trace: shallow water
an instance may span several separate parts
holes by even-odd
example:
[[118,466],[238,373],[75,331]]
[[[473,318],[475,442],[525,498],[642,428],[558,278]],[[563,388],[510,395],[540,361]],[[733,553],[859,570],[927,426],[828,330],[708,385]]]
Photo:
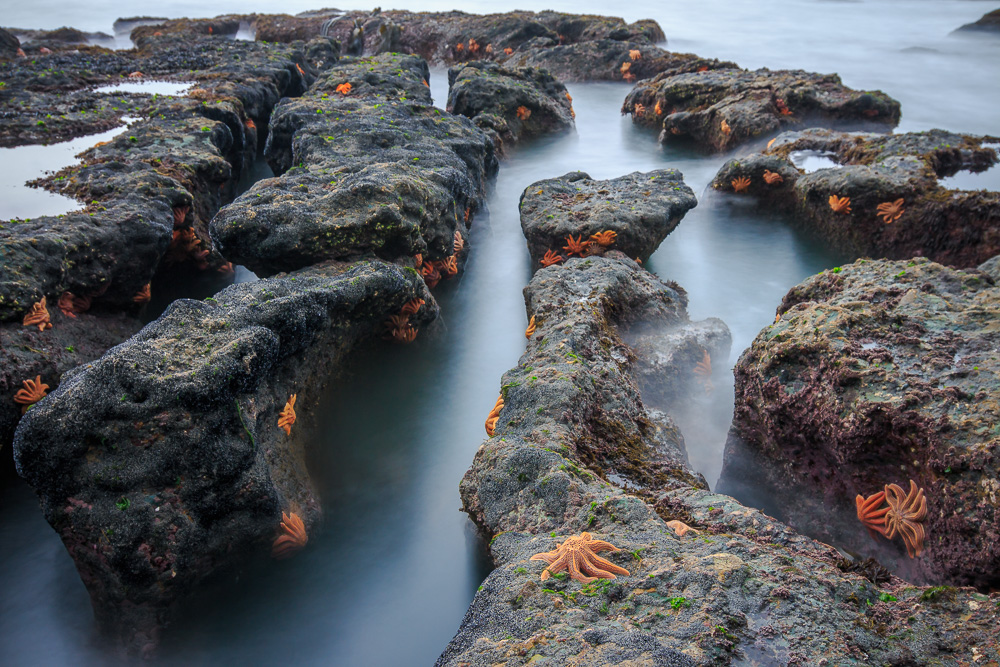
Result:
[[[677,416],[694,466],[715,483],[732,408],[731,366],[761,328],[769,325],[786,290],[807,276],[846,261],[772,216],[760,215],[749,198],[723,197],[705,189],[726,157],[659,148],[653,134],[637,129],[618,113],[628,85],[605,83],[569,85],[577,115],[577,133],[526,145],[503,163],[487,210],[474,219],[466,273],[434,290],[443,310],[437,335],[425,331],[410,347],[380,346],[356,355],[344,379],[335,382],[319,408],[324,420],[312,465],[324,495],[325,525],[302,554],[263,571],[246,573],[238,584],[206,592],[206,598],[166,635],[162,665],[253,664],[430,665],[454,633],[486,570],[471,524],[459,510],[458,483],[484,437],[483,420],[496,399],[502,373],[516,363],[524,348],[525,315],[521,290],[530,278],[529,260],[519,223],[516,200],[529,183],[579,169],[598,179],[664,167],[680,169],[700,200],[648,262],[648,268],[689,291],[691,319],[720,316],[732,329],[734,344],[728,363],[713,359],[715,391],[698,399],[690,413]],[[946,33],[990,10],[988,4],[958,0],[926,1],[900,19],[898,4],[886,0],[858,3],[738,3],[715,1],[696,4],[639,2],[623,7],[629,19],[658,18],[674,48],[735,60],[745,66],[793,67],[841,74],[848,86],[881,88],[903,102],[903,130],[946,129],[998,134],[996,109],[1000,104],[1000,40],[948,38]],[[31,492],[18,482],[0,488],[0,641],[11,665],[109,664],[107,656],[96,646],[86,593],[57,537],[41,517]],[[108,29],[119,10],[107,0],[66,8],[49,24],[51,0],[43,0],[29,13],[3,19],[17,25],[54,27],[65,22],[87,29]],[[197,16],[275,10],[259,2],[224,2],[220,5],[135,3],[128,12]],[[554,2],[549,7],[569,11],[607,13],[598,3]],[[443,107],[447,84],[443,69],[429,79],[436,102]],[[516,3],[460,4],[467,11],[504,11]],[[454,2],[395,2],[416,9],[451,9]],[[281,8],[294,14],[308,4],[293,0]]]
[[174,96],[183,95],[195,85],[193,82],[183,82],[148,80],[134,80],[103,86],[93,89],[95,93],[141,94]]

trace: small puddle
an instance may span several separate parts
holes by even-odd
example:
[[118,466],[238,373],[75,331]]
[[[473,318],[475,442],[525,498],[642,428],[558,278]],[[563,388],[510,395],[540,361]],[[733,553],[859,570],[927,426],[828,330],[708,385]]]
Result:
[[98,93],[153,94],[159,95],[176,96],[184,94],[194,86],[194,82],[182,82],[145,80],[135,80],[95,88],[93,92]]
[[831,153],[812,150],[792,151],[789,156],[793,164],[798,168],[808,173],[822,169],[833,168],[839,168],[841,165],[834,160],[835,154]]
[[[954,190],[972,191],[979,190],[1000,191],[1000,168],[995,165],[983,171],[974,172],[966,170],[960,171],[951,176],[939,178],[937,182],[944,188]],[[984,148],[991,148],[1000,155],[1000,143],[984,143],[980,144]]]
[[30,145],[11,148],[0,148],[0,165],[18,165],[16,169],[0,169],[0,199],[3,203],[0,209],[0,219],[7,220],[16,218],[27,219],[65,214],[81,208],[82,203],[72,198],[42,189],[28,186],[27,182],[75,164],[78,154],[99,143],[109,141],[126,129],[128,124],[139,119],[132,117],[121,117],[126,124],[101,133],[80,137],[64,142],[46,145]]

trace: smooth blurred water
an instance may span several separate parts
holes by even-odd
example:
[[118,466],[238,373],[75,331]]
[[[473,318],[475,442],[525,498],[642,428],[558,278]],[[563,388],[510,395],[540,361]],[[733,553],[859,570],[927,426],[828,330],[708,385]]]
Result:
[[[311,466],[323,494],[326,523],[300,555],[264,570],[245,573],[238,584],[213,590],[167,633],[160,665],[430,665],[452,636],[487,568],[471,524],[459,510],[458,483],[484,438],[483,421],[496,399],[502,373],[516,363],[524,348],[525,315],[521,291],[531,275],[517,210],[518,197],[529,183],[579,169],[598,179],[666,167],[679,168],[701,200],[649,261],[647,268],[687,289],[692,319],[719,316],[732,328],[734,344],[729,360],[713,360],[715,391],[678,418],[693,464],[715,482],[732,410],[731,365],[759,331],[773,321],[775,310],[789,288],[809,275],[847,261],[773,217],[758,213],[749,199],[717,196],[705,189],[726,157],[660,149],[653,134],[637,129],[618,113],[628,85],[606,83],[569,85],[577,115],[577,133],[524,146],[503,163],[486,211],[474,219],[466,273],[434,290],[443,308],[437,335],[424,331],[412,346],[382,345],[355,355],[343,378],[335,379],[321,405],[322,423]],[[629,20],[650,17],[662,23],[671,48],[735,60],[745,67],[790,67],[841,74],[848,86],[881,88],[903,102],[903,130],[942,128],[999,135],[1000,40],[948,37],[948,32],[993,8],[987,3],[958,0],[898,2],[711,2],[632,3],[621,7]],[[30,492],[21,483],[8,483],[0,489],[0,641],[4,665],[113,665],[95,638],[86,593],[57,537],[44,521]],[[3,22],[24,27],[56,27],[65,23],[105,32],[123,10],[109,0],[72,7],[44,0],[4,12]],[[130,3],[129,14],[209,16],[229,12],[275,11],[265,3]],[[429,10],[504,11],[521,2],[455,3],[405,1],[394,6]],[[606,4],[561,1],[546,6],[564,11],[608,13]],[[441,107],[447,88],[443,70],[434,70],[429,84]],[[280,8],[294,14],[310,5],[292,0]]]

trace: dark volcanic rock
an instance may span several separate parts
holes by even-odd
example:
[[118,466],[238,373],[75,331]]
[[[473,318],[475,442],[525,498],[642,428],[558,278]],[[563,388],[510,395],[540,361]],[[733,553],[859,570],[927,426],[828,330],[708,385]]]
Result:
[[13,34],[0,27],[0,60],[15,59],[18,55],[17,53],[20,48],[19,40]]
[[[998,151],[987,143],[1000,141],[992,137],[975,137],[938,130],[892,135],[841,133],[823,129],[779,135],[766,151],[726,162],[712,183],[716,190],[732,192],[738,178],[750,179],[744,193],[758,198],[760,205],[789,213],[792,220],[839,250],[856,255],[905,259],[922,255],[942,263],[962,267],[972,267],[1000,253],[1000,193],[993,191],[959,191],[943,188],[938,179],[964,170],[983,171],[998,162]],[[824,154],[840,165],[802,174],[792,160],[803,154]],[[851,212],[836,212],[831,208],[830,197],[849,197]],[[888,220],[880,211],[900,200],[901,216]],[[783,181],[769,185],[764,178],[764,170],[780,175]]]
[[473,119],[476,125],[495,136],[499,148],[504,148],[525,138],[566,131],[574,127],[571,98],[564,85],[545,70],[530,68],[510,69],[488,61],[476,61],[451,68],[448,73],[449,83],[447,111]]
[[546,69],[563,82],[603,80],[614,81],[634,81],[650,78],[664,72],[675,74],[723,68],[737,68],[736,63],[702,58],[693,54],[670,52],[645,42],[626,42],[604,39],[548,47],[528,48],[515,51],[508,57],[498,55],[505,67],[538,67]]
[[[664,239],[677,225],[686,212],[696,206],[697,201],[693,192],[684,182],[681,172],[667,169],[644,173],[637,172],[614,179],[599,181],[582,172],[572,172],[558,178],[536,182],[526,188],[520,199],[521,224],[534,264],[538,263],[549,249],[566,258],[567,236],[585,241],[598,232],[611,231],[617,234],[610,247],[645,262]],[[590,243],[586,252],[590,254],[602,252],[604,248],[595,241]]]
[[376,255],[389,260],[421,254],[424,260],[443,262],[455,254],[455,234],[463,234],[472,214],[483,204],[487,181],[498,169],[492,140],[465,118],[451,115],[431,106],[426,62],[414,56],[385,54],[372,58],[346,59],[332,69],[301,99],[283,101],[273,113],[266,153],[273,170],[282,176],[261,181],[217,215],[212,224],[212,236],[226,257],[264,275],[305,266],[327,259]]
[[837,74],[824,75],[800,71],[762,69],[754,71],[722,68],[681,74],[664,73],[638,84],[625,99],[621,112],[631,114],[633,122],[660,130],[660,143],[687,141],[707,150],[721,151],[773,134],[786,127],[815,125],[889,130],[899,122],[900,104],[880,91],[856,91],[843,86]]
[[[848,561],[832,547],[804,538],[770,517],[707,490],[680,456],[679,435],[664,424],[654,425],[633,380],[633,352],[621,340],[637,324],[677,325],[683,319],[684,298],[627,259],[582,258],[537,272],[525,294],[538,328],[518,366],[502,378],[504,403],[494,435],[481,447],[461,486],[464,507],[486,533],[496,568],[482,583],[457,634],[438,660],[438,665],[484,667],[500,663],[725,665],[743,660],[769,664],[865,665],[946,664],[958,655],[997,660],[997,600],[968,589],[922,589],[909,586],[870,563]],[[528,559],[583,531],[616,545],[621,551],[600,554],[631,574],[585,584],[559,576],[541,581],[544,563]],[[665,521],[682,521],[701,532],[678,537]]]
[[[129,650],[148,652],[157,644],[160,628],[182,612],[184,602],[209,576],[232,574],[240,564],[268,557],[283,511],[299,514],[310,532],[318,523],[321,509],[305,465],[304,449],[313,420],[312,409],[346,354],[362,341],[380,335],[383,321],[413,298],[428,301],[411,320],[418,325],[437,316],[437,307],[416,271],[376,261],[351,266],[323,265],[292,275],[233,286],[205,301],[177,300],[161,318],[99,360],[67,374],[59,388],[27,412],[18,429],[13,450],[20,475],[38,492],[47,519],[63,540],[88,589],[100,627]],[[288,436],[277,426],[278,414],[291,394],[297,394],[298,419]]]
[[53,50],[58,50],[64,48],[72,48],[90,43],[110,43],[114,41],[112,36],[102,32],[90,33],[69,27],[62,27],[54,30],[18,30],[22,44],[29,54],[37,53],[43,47]]
[[[910,582],[1000,587],[1000,445],[995,426],[1000,418],[996,349],[1000,343],[995,323],[1000,316],[1000,291],[991,275],[975,270],[958,271],[918,258],[911,261],[862,261],[814,276],[790,291],[779,308],[780,320],[760,333],[736,366],[736,409],[719,488],[746,500],[764,497],[774,514],[819,539],[877,559]],[[910,478],[927,492],[926,549],[911,561],[899,539],[873,541],[856,518],[855,495],[870,496],[892,482],[906,488]]]
[[1000,8],[987,13],[974,23],[966,24],[957,29],[956,31],[971,31],[996,33],[1000,32]]

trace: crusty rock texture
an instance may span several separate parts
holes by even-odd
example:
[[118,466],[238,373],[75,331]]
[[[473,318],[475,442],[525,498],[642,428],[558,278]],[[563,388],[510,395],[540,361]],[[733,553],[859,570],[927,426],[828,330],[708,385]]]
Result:
[[[963,135],[941,130],[891,135],[839,132],[815,129],[780,135],[762,152],[727,161],[713,181],[714,190],[733,193],[745,178],[740,195],[756,197],[761,206],[787,213],[793,223],[816,235],[839,250],[852,255],[904,259],[921,255],[951,266],[972,267],[1000,253],[1000,193],[991,190],[962,191],[945,188],[938,180],[963,170],[982,171],[998,163],[997,138]],[[805,174],[793,161],[800,152],[827,156],[838,164]],[[849,210],[835,211],[830,198],[849,198]],[[765,170],[781,178],[769,184]],[[897,214],[885,215],[888,207],[896,207]]]
[[[162,317],[100,359],[66,374],[58,388],[29,410],[19,426],[13,448],[19,473],[38,493],[46,518],[63,540],[88,589],[100,628],[130,652],[149,653],[158,642],[160,630],[182,611],[185,600],[210,576],[232,574],[238,566],[269,555],[283,512],[296,512],[310,532],[320,518],[320,506],[306,469],[304,451],[312,423],[312,409],[345,355],[364,340],[382,335],[385,321],[413,298],[427,301],[410,321],[415,327],[436,317],[438,308],[415,271],[375,261],[351,265],[325,264],[291,275],[233,286],[204,301],[178,300]],[[298,417],[289,436],[278,426],[278,414],[293,393]]]
[[[920,258],[909,261],[863,260],[816,275],[791,290],[780,305],[778,322],[761,332],[736,366],[736,408],[719,489],[746,501],[759,501],[776,516],[816,538],[878,560],[907,581],[937,585],[974,585],[983,590],[1000,587],[1000,446],[995,426],[1000,418],[996,322],[1000,315],[1000,290],[996,263],[960,272]],[[856,517],[855,496],[870,496],[892,482],[906,489],[911,479],[925,491],[928,513],[923,525],[927,536],[922,554],[911,560],[900,540],[871,539]]]

